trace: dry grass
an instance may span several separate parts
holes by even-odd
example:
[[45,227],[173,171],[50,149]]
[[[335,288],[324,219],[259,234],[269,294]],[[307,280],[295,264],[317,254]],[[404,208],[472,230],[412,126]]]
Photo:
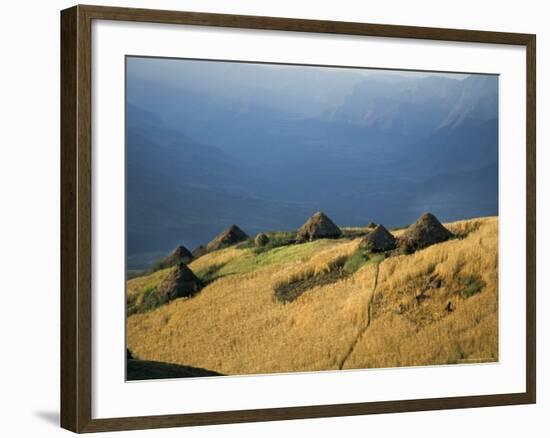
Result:
[[170,268],[166,268],[155,272],[151,274],[146,276],[133,278],[127,281],[127,301],[136,298],[136,296],[143,293],[143,292],[152,288],[159,284],[166,276],[170,270]]
[[[467,362],[498,361],[498,226],[496,218],[451,223],[447,227],[455,233],[468,236],[430,247],[411,256],[401,256],[388,259],[381,264],[378,285],[374,302],[374,319],[365,336],[361,339],[346,365],[350,368],[401,366]],[[467,279],[480,278],[485,286],[478,294],[466,298],[462,295],[467,286]],[[451,303],[452,312],[446,311],[447,303]]]
[[[496,218],[483,218],[446,225],[461,237],[407,256],[391,257],[380,263],[376,290],[372,298],[371,319],[369,324],[369,305],[376,275],[376,264],[366,264],[353,274],[337,282],[311,289],[291,303],[283,304],[276,300],[273,292],[277,285],[327,271],[355,252],[359,239],[324,240],[278,248],[259,254],[250,249],[231,248],[205,255],[189,265],[194,272],[207,270],[209,266],[218,265],[217,278],[192,299],[179,299],[147,313],[128,317],[128,345],[137,358],[200,367],[226,374],[246,374],[339,369],[345,356],[344,368],[384,367],[455,363],[465,361],[493,361],[498,359],[498,242]],[[148,277],[128,280],[129,294],[152,286],[162,278],[163,270]],[[480,292],[466,299],[462,294],[469,278],[479,278],[484,285]],[[446,310],[450,301],[452,312]]]

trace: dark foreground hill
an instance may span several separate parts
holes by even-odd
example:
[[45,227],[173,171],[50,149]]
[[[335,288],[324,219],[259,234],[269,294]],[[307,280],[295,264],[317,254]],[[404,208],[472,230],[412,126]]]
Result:
[[195,377],[200,377],[219,376],[222,375],[216,372],[200,368],[167,363],[163,362],[138,360],[136,359],[129,359],[127,362],[127,380],[139,380],[162,379],[174,378]]

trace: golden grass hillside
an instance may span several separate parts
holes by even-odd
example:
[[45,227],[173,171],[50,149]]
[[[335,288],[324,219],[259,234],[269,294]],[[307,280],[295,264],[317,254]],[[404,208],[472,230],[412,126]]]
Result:
[[[351,237],[335,240],[322,240],[276,248],[257,254],[254,249],[233,247],[204,255],[188,266],[198,275],[212,279],[199,294],[189,299],[178,299],[148,312],[131,315],[127,320],[128,347],[138,359],[173,363],[212,370],[224,374],[245,374],[462,363],[498,361],[498,218],[479,218],[445,225],[459,237],[412,254],[372,259],[352,274],[309,289],[295,300],[285,304],[275,298],[274,291],[279,285],[328,272],[356,252],[360,239]],[[128,296],[134,300],[161,281],[167,271],[160,271],[127,281]]]

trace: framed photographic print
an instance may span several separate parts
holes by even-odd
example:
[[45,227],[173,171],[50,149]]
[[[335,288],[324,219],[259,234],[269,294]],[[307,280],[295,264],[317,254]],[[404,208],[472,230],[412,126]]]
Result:
[[88,432],[535,403],[535,35],[281,18],[84,6],[76,6],[61,12],[61,214],[61,426],[76,432]]

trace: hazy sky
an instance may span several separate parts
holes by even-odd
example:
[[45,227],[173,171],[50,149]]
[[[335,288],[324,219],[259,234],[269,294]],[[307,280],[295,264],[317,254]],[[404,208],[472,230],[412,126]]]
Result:
[[[298,115],[310,117],[328,110],[345,97],[354,92],[354,88],[369,78],[390,83],[394,81],[414,85],[417,79],[429,77],[443,77],[450,80],[460,81],[470,76],[466,74],[438,73],[414,71],[353,68],[252,63],[166,58],[127,57],[127,74],[129,80],[136,79],[158,85],[162,84],[167,87],[183,88],[201,93],[205,92],[215,96],[267,102],[271,105],[293,111]],[[131,94],[128,101],[132,102]]]
[[203,60],[172,58],[128,57],[128,62],[133,74],[140,74],[143,69],[142,74],[150,74],[149,68],[154,68],[157,72],[162,74],[162,70],[168,70],[179,71],[182,69],[198,69],[207,68],[209,69],[224,68],[228,65],[241,66],[252,66],[259,67],[263,70],[270,70],[279,71],[286,70],[293,67],[311,67],[316,68],[320,67],[327,73],[336,72],[354,74],[359,74],[365,76],[376,74],[395,75],[413,78],[417,77],[436,76],[446,77],[451,79],[460,80],[473,73],[462,73],[438,72],[415,70],[397,70],[373,68],[336,67],[324,66],[307,66],[292,64],[277,64],[237,62],[212,60]]
[[[438,76],[445,77],[456,80],[461,80],[474,73],[458,73],[438,72],[414,70],[397,70],[373,68],[350,68],[322,67],[329,71],[338,71],[343,72],[358,73],[364,76],[378,75],[382,74],[390,76],[394,75],[396,76],[408,78],[418,78],[430,76]],[[267,68],[279,69],[291,66],[273,65],[266,65]]]

